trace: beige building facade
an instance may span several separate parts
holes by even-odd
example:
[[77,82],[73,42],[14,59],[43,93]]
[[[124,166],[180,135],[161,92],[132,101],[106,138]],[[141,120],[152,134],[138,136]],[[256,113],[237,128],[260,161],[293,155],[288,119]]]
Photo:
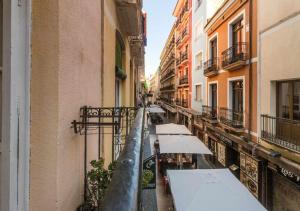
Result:
[[[71,122],[80,118],[80,108],[84,106],[101,107],[117,107],[121,106],[132,107],[136,106],[137,95],[140,90],[140,75],[144,75],[144,53],[145,35],[144,31],[145,15],[142,11],[142,4],[141,0],[131,1],[122,0],[114,1],[69,1],[43,1],[37,0],[13,1],[1,0],[3,17],[1,29],[4,42],[1,46],[3,62],[1,66],[1,84],[16,90],[2,89],[1,103],[2,131],[8,131],[1,134],[0,157],[0,210],[31,210],[35,211],[44,210],[76,210],[83,200],[84,190],[84,167],[85,147],[83,137],[74,133]],[[87,144],[87,162],[97,158],[100,154],[105,160],[107,165],[114,159],[113,152],[113,144],[111,136],[103,135],[100,145],[97,135],[90,135]],[[23,39],[18,38],[20,34],[25,34]],[[12,45],[14,50],[9,53]]]
[[[300,72],[299,68],[300,42],[300,5],[298,0],[276,1],[267,0],[265,1],[258,1],[258,31],[259,35],[258,80],[258,97],[258,125],[261,145],[277,153],[291,165],[285,167],[279,162],[269,163],[267,171],[267,188],[268,198],[266,206],[269,210],[295,210],[299,209],[299,202],[297,205],[297,200],[300,196],[299,184],[300,172],[300,141],[299,136],[300,126]],[[298,180],[293,180],[293,178],[298,178]]]

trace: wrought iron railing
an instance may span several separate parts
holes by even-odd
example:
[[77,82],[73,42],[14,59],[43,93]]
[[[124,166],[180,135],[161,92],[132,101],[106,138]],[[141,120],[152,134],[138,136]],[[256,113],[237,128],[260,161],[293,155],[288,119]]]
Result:
[[173,84],[171,85],[170,85],[160,88],[160,91],[173,90],[175,89],[175,85]]
[[175,69],[171,69],[167,71],[167,73],[162,76],[160,80],[161,82],[170,77],[174,75],[175,75]]
[[214,72],[218,71],[218,58],[215,57],[215,58],[210,59],[204,62],[203,67],[204,65],[204,74],[206,75],[212,72]]
[[186,99],[182,99],[181,106],[187,108],[188,108],[188,100]]
[[106,211],[117,210],[141,210],[141,198],[142,170],[143,158],[142,153],[144,129],[144,109],[140,109],[137,114],[132,128],[125,144],[124,149],[120,155],[117,161],[117,165],[114,171],[113,176],[108,188],[105,193],[105,195],[102,206],[100,210]]
[[176,64],[177,66],[181,64],[181,60],[180,57],[176,59]]
[[202,116],[205,118],[213,120],[217,120],[217,108],[215,107],[207,106],[203,105],[205,106],[202,106]]
[[231,109],[225,108],[219,108],[219,112],[218,117],[219,115],[219,121],[224,124],[230,126],[228,127],[237,128],[243,128],[244,126],[244,121],[243,123],[244,117],[244,113],[242,112],[235,111]]
[[179,85],[188,84],[188,75],[185,75],[181,77],[179,81]]
[[178,37],[176,41],[176,44],[177,46],[180,45],[181,41],[181,37]]
[[247,49],[247,43],[243,42],[240,42],[233,45],[233,46],[222,52],[222,66],[225,67],[227,67],[226,66],[239,61],[246,61],[248,56]]
[[188,36],[188,32],[187,28],[184,28],[181,35],[181,38],[184,39],[187,34]]
[[187,60],[188,58],[188,54],[189,53],[185,52],[181,55],[181,63]]
[[261,137],[265,140],[269,142],[280,146],[284,148],[292,150],[298,152],[300,152],[300,121],[291,120],[277,117],[273,117],[268,115],[261,115]]

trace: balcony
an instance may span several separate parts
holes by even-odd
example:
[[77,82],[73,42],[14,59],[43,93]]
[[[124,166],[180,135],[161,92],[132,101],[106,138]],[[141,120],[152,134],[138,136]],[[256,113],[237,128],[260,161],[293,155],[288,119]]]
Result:
[[247,44],[243,42],[239,42],[241,43],[238,43],[229,48],[222,53],[222,67],[226,70],[230,71],[239,69],[242,67],[246,65],[247,57],[248,59],[247,48]]
[[132,123],[132,129],[129,134],[127,138],[124,146],[124,150],[121,154],[117,161],[117,166],[114,171],[112,179],[107,190],[106,190],[104,199],[101,205],[101,210],[105,211],[108,210],[138,210],[140,206],[140,201],[138,200],[141,196],[142,193],[140,183],[142,178],[142,174],[143,156],[141,156],[143,151],[143,144],[144,122],[144,111],[139,111],[137,114],[135,119]]
[[188,83],[188,75],[185,75],[181,77],[179,81],[179,85],[188,85],[189,81]]
[[217,108],[209,106],[202,106],[202,117],[208,121],[212,123],[217,123]]
[[214,59],[210,59],[205,62],[204,62],[203,66],[204,64],[204,74],[207,78],[208,77],[214,76],[218,74],[219,67],[218,66],[218,58],[212,58]]
[[167,73],[166,73],[162,76],[160,80],[161,82],[165,81],[174,76],[175,76],[175,69],[170,69],[172,70],[168,70]]
[[176,65],[179,66],[180,66],[181,62],[181,58],[180,57],[176,59]]
[[184,43],[185,43],[187,39],[189,34],[187,28],[184,28],[181,35],[181,42]]
[[181,42],[181,37],[178,37],[176,41],[176,46],[179,46]]
[[188,108],[188,100],[186,99],[178,99],[177,97],[176,101],[176,105],[179,106],[186,108]]
[[175,91],[175,85],[173,84],[171,85],[170,85],[160,88],[160,91],[163,92]]
[[293,151],[300,153],[300,121],[291,120],[277,117],[273,117],[268,115],[262,115],[261,118],[261,138],[268,142]]
[[186,64],[184,63],[188,61],[188,52],[184,52],[181,56],[181,64]]
[[219,111],[219,120],[222,125],[226,128],[235,132],[244,132],[244,122],[243,124],[244,117],[244,113],[242,112],[237,112],[231,109],[225,108],[220,108]]
[[128,35],[129,36],[136,36],[140,35],[142,28],[142,20],[141,11],[142,5],[141,1],[137,0],[117,0],[116,2],[117,8],[116,6],[118,17],[120,21],[120,26],[122,27],[122,31]]

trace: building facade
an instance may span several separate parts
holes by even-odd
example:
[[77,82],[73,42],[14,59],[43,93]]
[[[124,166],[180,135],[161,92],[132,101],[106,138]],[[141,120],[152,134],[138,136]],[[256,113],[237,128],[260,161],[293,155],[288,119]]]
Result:
[[192,41],[192,0],[178,0],[174,10],[173,14],[176,19],[175,26],[175,43],[176,47],[175,51],[176,65],[176,75],[178,83],[176,94],[177,116],[177,121],[182,124],[184,124],[188,127],[191,128],[192,115],[188,112],[191,107],[192,81]]
[[159,72],[160,78],[160,103],[162,107],[166,110],[166,114],[170,121],[172,122],[176,122],[176,117],[177,113],[176,106],[176,97],[177,81],[176,74],[175,69],[176,71],[175,46],[175,25],[173,25],[163,50],[160,57],[160,74]]
[[[268,210],[295,210],[299,209],[300,187],[300,175],[299,173],[300,153],[300,73],[298,60],[300,41],[300,7],[299,2],[290,0],[286,1],[258,1],[258,17],[259,23],[258,27],[259,39],[259,55],[258,60],[259,64],[258,85],[258,90],[260,90],[258,97],[259,113],[258,118],[260,145],[277,153],[281,158],[286,160],[290,164],[285,166],[278,160],[269,161],[266,168],[267,186],[266,206]],[[292,165],[297,168],[291,168]]]
[[[207,78],[206,90],[207,104],[203,106],[202,114],[202,118],[204,122],[204,141],[215,155],[217,163],[224,167],[228,167],[237,178],[260,200],[264,201],[264,194],[262,190],[261,160],[253,155],[248,145],[254,145],[258,143],[257,126],[257,29],[257,18],[256,11],[257,5],[257,0],[245,0],[241,1],[233,0],[226,0],[206,24],[205,29],[207,35],[206,50],[206,59],[203,65],[203,73]],[[250,172],[248,167],[251,163],[254,172]]]
[[1,83],[5,88],[1,90],[1,107],[2,129],[0,147],[0,210],[14,211],[19,210],[76,210],[83,200],[84,196],[84,166],[94,159],[101,157],[105,158],[106,166],[114,159],[112,137],[104,134],[100,141],[96,135],[90,135],[85,145],[84,137],[74,133],[71,122],[80,118],[82,106],[102,107],[135,106],[136,100],[136,95],[139,91],[139,78],[143,71],[144,44],[143,23],[145,17],[141,10],[142,6],[142,1],[82,1],[75,4],[71,1],[42,1],[38,0],[18,1],[2,0],[1,5],[1,37],[1,56],[3,60],[1,71]]
[[149,93],[153,94],[152,95],[151,98],[151,102],[152,104],[157,103],[157,101],[159,97],[159,91],[160,87],[159,80],[159,73],[160,69],[159,69],[151,76],[150,77],[150,82]]

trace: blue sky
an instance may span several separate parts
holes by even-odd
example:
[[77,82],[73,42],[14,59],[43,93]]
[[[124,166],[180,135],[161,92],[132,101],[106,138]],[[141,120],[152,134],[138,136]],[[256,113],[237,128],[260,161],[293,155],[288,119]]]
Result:
[[147,39],[148,41],[146,49],[145,62],[145,71],[147,78],[151,74],[155,72],[159,66],[160,60],[160,55],[165,43],[175,19],[172,14],[173,11],[176,4],[177,0],[144,0],[144,9],[147,13]]

